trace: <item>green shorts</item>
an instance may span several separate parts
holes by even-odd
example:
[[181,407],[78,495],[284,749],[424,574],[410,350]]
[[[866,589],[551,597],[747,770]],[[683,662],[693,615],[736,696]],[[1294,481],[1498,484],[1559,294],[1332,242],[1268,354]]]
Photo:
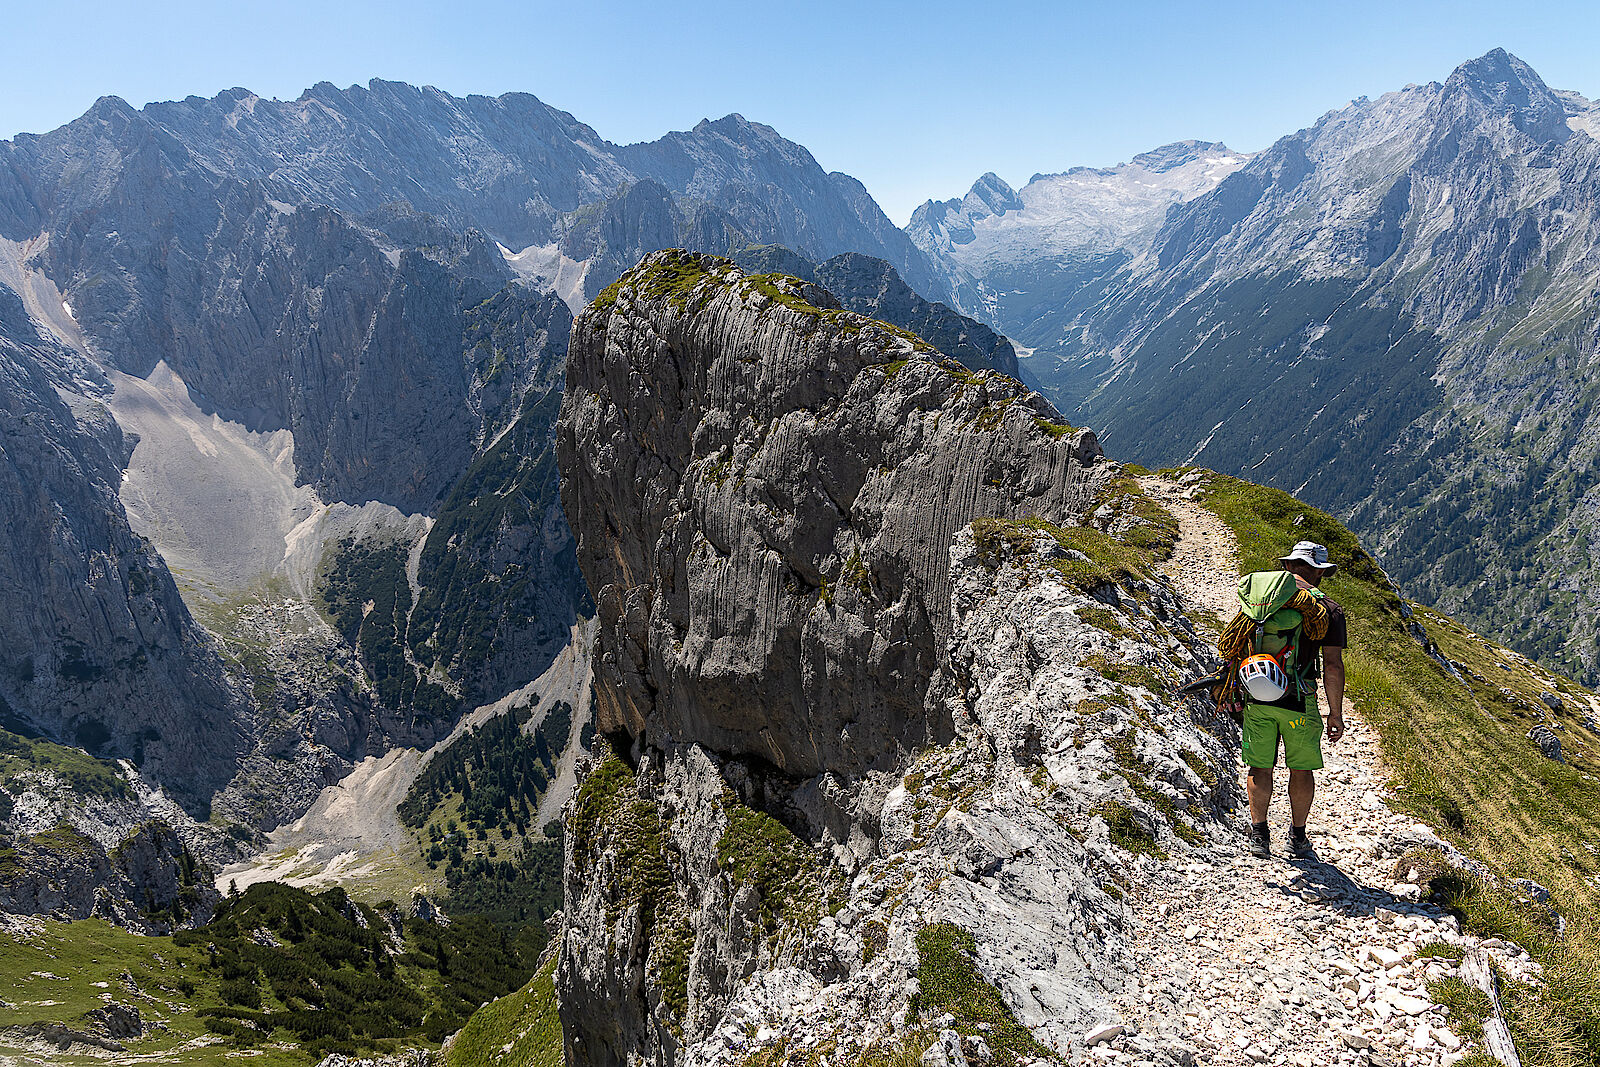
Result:
[[1245,704],[1242,732],[1242,751],[1244,764],[1252,767],[1271,768],[1276,764],[1280,736],[1282,741],[1286,766],[1292,770],[1317,770],[1324,766],[1320,743],[1323,727],[1315,695],[1309,693],[1306,698],[1306,710],[1298,713],[1284,708],[1254,704]]

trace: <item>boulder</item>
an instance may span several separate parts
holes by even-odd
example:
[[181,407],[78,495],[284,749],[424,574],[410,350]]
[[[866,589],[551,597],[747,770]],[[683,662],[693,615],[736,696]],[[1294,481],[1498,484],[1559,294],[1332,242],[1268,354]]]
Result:
[[1545,757],[1560,762],[1565,762],[1563,756],[1561,742],[1558,736],[1549,726],[1541,724],[1532,728],[1529,732],[1528,737]]

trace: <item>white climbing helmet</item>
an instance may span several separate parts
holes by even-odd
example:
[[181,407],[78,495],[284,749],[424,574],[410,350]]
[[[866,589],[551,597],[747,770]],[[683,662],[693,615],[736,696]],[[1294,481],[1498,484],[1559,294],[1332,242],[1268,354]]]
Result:
[[1271,702],[1281,699],[1287,691],[1288,678],[1278,661],[1271,654],[1259,653],[1245,659],[1238,670],[1240,680],[1252,697],[1258,701]]

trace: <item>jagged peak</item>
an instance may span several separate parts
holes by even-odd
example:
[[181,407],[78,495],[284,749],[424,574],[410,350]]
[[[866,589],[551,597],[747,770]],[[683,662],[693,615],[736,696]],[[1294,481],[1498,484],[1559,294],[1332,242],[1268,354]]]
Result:
[[1453,82],[1459,79],[1478,86],[1491,88],[1515,83],[1529,87],[1546,88],[1542,78],[1524,61],[1502,48],[1497,47],[1481,56],[1464,62],[1456,67],[1448,81]]
[[98,98],[95,102],[85,113],[83,117],[88,119],[103,120],[114,117],[131,118],[138,115],[138,111],[122,98],[115,95],[105,95]]
[[968,199],[976,199],[993,214],[1002,215],[1011,210],[1020,210],[1025,206],[1013,188],[992,171],[984,174],[974,183],[968,194]]
[[1491,115],[1507,115],[1516,128],[1541,141],[1564,139],[1570,132],[1565,121],[1567,108],[1529,64],[1502,48],[1495,48],[1484,55],[1459,65],[1444,83],[1440,101],[1469,100]]
[[776,135],[776,129],[760,123],[752,122],[739,113],[734,112],[717,119],[703,118],[693,128],[692,133],[702,133],[709,132],[730,136],[739,134]]

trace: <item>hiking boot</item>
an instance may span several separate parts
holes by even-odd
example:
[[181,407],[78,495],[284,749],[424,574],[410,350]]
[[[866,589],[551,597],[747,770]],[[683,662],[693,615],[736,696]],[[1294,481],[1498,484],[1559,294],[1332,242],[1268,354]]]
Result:
[[1259,858],[1268,858],[1270,854],[1270,833],[1266,823],[1252,824],[1248,837],[1248,845],[1250,853]]
[[1313,856],[1313,850],[1305,828],[1290,826],[1288,840],[1288,849],[1291,855],[1300,858],[1305,858]]

